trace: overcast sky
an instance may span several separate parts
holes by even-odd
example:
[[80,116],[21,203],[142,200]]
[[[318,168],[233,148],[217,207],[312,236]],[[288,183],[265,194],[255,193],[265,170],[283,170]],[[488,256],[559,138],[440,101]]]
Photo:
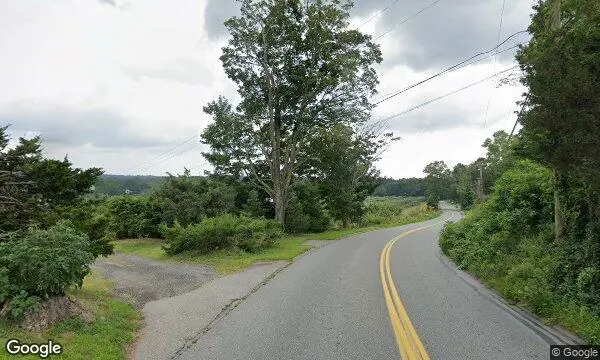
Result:
[[[218,56],[228,36],[222,22],[237,12],[238,4],[232,0],[0,0],[0,124],[13,124],[10,130],[14,137],[41,134],[46,155],[55,158],[69,157],[77,167],[103,167],[107,173],[161,175],[167,172],[180,173],[185,165],[196,175],[208,167],[200,153],[204,149],[195,136],[211,121],[202,111],[202,107],[222,94],[236,102],[235,86],[224,74]],[[502,18],[503,0],[356,0],[352,25],[374,36],[381,45],[384,61],[378,68],[380,94],[386,94],[410,85],[497,44],[499,29],[501,41],[516,32],[527,28],[533,0],[505,0]],[[402,140],[390,148],[378,165],[383,175],[394,177],[422,176],[424,165],[435,160],[444,160],[451,166],[472,161],[484,154],[480,144],[495,131],[503,129],[509,132],[515,120],[516,103],[525,89],[518,85],[498,87],[498,77],[385,122]],[[397,114],[514,66],[513,49],[451,73],[440,77],[381,104],[373,113],[373,121]],[[527,40],[528,34],[521,34],[508,41],[501,50]],[[435,3],[410,20],[404,21],[431,3]],[[387,7],[378,17],[372,17]]]

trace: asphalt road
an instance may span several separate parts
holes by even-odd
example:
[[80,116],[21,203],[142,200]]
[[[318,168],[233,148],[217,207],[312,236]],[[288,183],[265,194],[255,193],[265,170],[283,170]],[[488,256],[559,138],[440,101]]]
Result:
[[[390,240],[408,231],[432,225],[399,238],[389,252],[390,276],[385,282],[394,284],[402,304],[426,353],[424,358],[439,359],[502,359],[549,359],[549,344],[558,342],[552,335],[536,327],[497,300],[484,288],[467,278],[442,256],[437,245],[439,231],[443,228],[440,220],[457,219],[458,213],[447,210],[440,218],[427,222],[362,234],[331,243],[300,258],[245,300],[212,328],[197,339],[193,345],[176,357],[180,359],[266,360],[317,359],[400,359],[402,350],[397,343],[402,339],[394,329],[394,311],[399,312],[397,305],[389,310],[383,285],[381,254]],[[409,330],[403,330],[410,336]]]

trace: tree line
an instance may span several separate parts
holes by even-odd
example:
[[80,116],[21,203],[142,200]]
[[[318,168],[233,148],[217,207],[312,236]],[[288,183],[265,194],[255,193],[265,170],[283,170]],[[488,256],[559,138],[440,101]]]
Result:
[[[101,178],[103,169],[75,169],[67,158],[61,161],[44,158],[39,137],[31,139],[20,138],[16,145],[9,146],[8,126],[0,128],[0,313],[19,315],[33,304],[52,296],[63,295],[70,286],[79,285],[96,257],[112,254],[112,240],[119,238],[153,236],[165,238],[165,251],[172,253],[188,250],[207,252],[223,249],[236,249],[251,252],[274,244],[283,232],[321,232],[336,223],[344,227],[365,222],[365,198],[375,189],[378,172],[373,165],[395,136],[367,125],[373,105],[369,101],[378,83],[374,66],[382,61],[380,48],[369,36],[349,27],[351,1],[240,0],[240,15],[224,23],[231,35],[220,59],[227,76],[237,84],[241,101],[235,105],[222,96],[205,105],[204,111],[214,119],[202,134],[202,139],[211,149],[204,154],[215,170],[206,177],[193,177],[187,171],[148,188],[134,180],[128,185],[145,194],[96,199],[89,195],[94,185],[107,192],[120,192],[110,178]],[[378,224],[388,221],[387,216],[371,216]],[[377,209],[378,204],[371,204],[369,210]]]
[[[460,223],[447,226],[441,237],[441,248],[462,267],[476,274],[509,298],[526,306],[541,315],[576,331],[589,343],[600,343],[600,2],[593,0],[549,0],[538,2],[529,30],[532,40],[519,49],[517,56],[522,72],[521,81],[527,89],[522,102],[523,110],[518,120],[522,127],[513,139],[502,133],[487,141],[488,154],[486,158],[467,166],[456,167],[451,171],[440,164],[429,166],[428,196],[453,198],[465,206],[475,206]],[[477,183],[479,169],[483,169],[483,182]],[[439,186],[445,182],[446,192]]]

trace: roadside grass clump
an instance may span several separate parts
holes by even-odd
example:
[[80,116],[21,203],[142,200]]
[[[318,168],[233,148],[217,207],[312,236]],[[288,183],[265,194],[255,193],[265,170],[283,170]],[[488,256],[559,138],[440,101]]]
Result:
[[225,214],[205,219],[199,223],[185,227],[176,222],[172,227],[162,225],[160,229],[166,241],[164,249],[167,254],[172,255],[188,250],[193,250],[203,255],[217,250],[225,250],[240,249],[248,253],[252,253],[265,248],[272,247],[283,235],[283,231],[278,221],[266,219],[257,219],[229,214]]
[[[584,261],[574,261],[577,252],[567,252],[561,243],[555,242],[553,218],[553,190],[552,173],[546,168],[531,161],[520,161],[514,168],[507,171],[496,183],[489,199],[468,212],[460,222],[446,225],[440,236],[440,247],[459,267],[473,274],[510,301],[526,308],[554,323],[564,326],[576,332],[589,343],[598,343],[600,339],[600,304],[597,300],[598,276],[599,268]],[[564,281],[566,272],[574,279],[570,282]]]
[[3,286],[0,291],[0,308],[8,307],[10,311],[3,310],[13,318],[20,318],[26,309],[51,296],[62,296],[72,287],[81,287],[83,279],[89,272],[89,266],[94,259],[87,235],[79,233],[66,222],[60,222],[47,230],[30,230],[21,238],[14,238],[0,244],[0,282]]

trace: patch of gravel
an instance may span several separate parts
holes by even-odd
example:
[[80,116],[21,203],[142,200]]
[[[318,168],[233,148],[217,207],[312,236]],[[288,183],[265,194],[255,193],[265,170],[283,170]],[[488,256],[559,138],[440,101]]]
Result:
[[116,295],[133,303],[136,307],[141,309],[146,303],[165,298],[180,295],[194,290],[219,276],[211,266],[159,262],[137,256],[118,253],[106,258],[98,258],[92,266],[92,270],[98,272],[105,278],[113,282]]

